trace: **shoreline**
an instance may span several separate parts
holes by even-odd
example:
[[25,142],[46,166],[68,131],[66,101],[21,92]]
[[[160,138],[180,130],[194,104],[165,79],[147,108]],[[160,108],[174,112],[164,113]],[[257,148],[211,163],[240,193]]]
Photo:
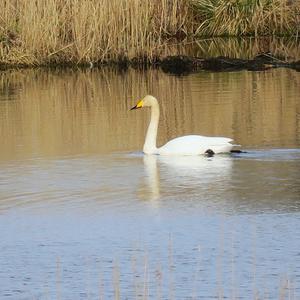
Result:
[[203,71],[227,72],[244,70],[253,71],[264,71],[273,68],[290,68],[300,73],[300,60],[288,62],[270,53],[262,53],[257,55],[252,59],[244,59],[221,56],[206,58],[194,56],[182,55],[171,55],[161,59],[157,58],[151,61],[145,58],[135,58],[131,59],[123,58],[118,61],[110,61],[91,63],[52,63],[35,65],[27,64],[20,64],[0,63],[0,72],[9,70],[26,69],[45,68],[54,69],[58,68],[83,69],[88,69],[110,67],[126,72],[130,67],[143,70],[150,68],[160,68],[163,72],[176,75],[186,75]]

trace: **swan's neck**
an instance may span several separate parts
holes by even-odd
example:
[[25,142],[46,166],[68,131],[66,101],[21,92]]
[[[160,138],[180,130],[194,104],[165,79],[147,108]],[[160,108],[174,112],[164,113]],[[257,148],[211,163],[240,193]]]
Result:
[[151,106],[151,118],[150,123],[147,130],[145,141],[143,149],[143,152],[147,154],[156,154],[157,152],[156,142],[157,136],[158,127],[159,119],[159,113],[160,115],[158,103],[155,105]]

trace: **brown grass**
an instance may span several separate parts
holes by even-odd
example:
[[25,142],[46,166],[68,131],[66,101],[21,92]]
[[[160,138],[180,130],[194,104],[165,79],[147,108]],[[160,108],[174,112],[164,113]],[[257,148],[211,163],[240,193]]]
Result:
[[124,59],[136,57],[140,58],[145,57],[151,59],[160,54],[160,46],[168,37],[188,34],[192,29],[188,24],[189,6],[185,5],[186,0],[100,0],[52,0],[46,1],[24,0],[2,0],[0,4],[0,61],[4,62],[33,65],[49,63],[81,63]]
[[1,0],[0,5],[0,63],[24,65],[63,64],[82,64],[133,59],[153,61],[168,54],[165,49],[171,37],[178,41],[184,37],[200,35],[213,36],[230,35],[298,35],[300,26],[300,0],[258,0],[254,1],[242,0],[111,0],[50,0],[46,1],[26,0]]

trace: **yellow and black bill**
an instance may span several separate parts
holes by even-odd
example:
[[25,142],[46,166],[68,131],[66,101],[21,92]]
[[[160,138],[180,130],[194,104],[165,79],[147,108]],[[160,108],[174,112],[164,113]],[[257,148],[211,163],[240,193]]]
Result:
[[141,99],[135,106],[130,109],[130,110],[139,109],[137,108],[142,108],[143,106],[143,102]]

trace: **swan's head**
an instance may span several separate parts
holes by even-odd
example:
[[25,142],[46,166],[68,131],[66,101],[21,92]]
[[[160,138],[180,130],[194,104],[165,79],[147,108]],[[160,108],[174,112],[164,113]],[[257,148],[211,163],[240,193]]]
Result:
[[133,107],[132,106],[131,110],[140,108],[145,107],[151,107],[157,105],[158,105],[158,101],[157,100],[154,96],[148,95],[146,95],[143,99],[139,100],[137,104]]

